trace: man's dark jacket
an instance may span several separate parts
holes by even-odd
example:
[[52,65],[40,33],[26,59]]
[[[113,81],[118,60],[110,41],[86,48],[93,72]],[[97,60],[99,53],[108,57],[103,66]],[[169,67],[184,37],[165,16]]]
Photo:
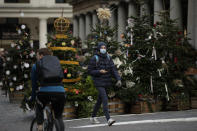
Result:
[[[88,68],[88,73],[91,75],[94,82],[94,85],[97,87],[108,87],[112,85],[112,77],[115,77],[116,80],[121,80],[121,79],[113,62],[112,59],[107,57],[107,54],[103,54],[97,53],[96,54],[98,57],[98,61],[97,61],[95,56],[92,57],[89,63]],[[100,73],[100,69],[101,71],[102,69],[108,71],[108,72],[104,74]],[[101,44],[100,44],[98,48],[102,47],[101,46]]]

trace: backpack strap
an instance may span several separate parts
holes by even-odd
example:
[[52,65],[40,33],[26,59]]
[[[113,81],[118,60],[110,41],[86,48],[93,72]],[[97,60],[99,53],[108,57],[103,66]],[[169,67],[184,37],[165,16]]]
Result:
[[[96,65],[97,67],[97,63],[99,62],[99,56],[98,55],[94,55],[94,56],[96,60]],[[108,53],[107,56],[108,60],[110,60],[110,57]]]
[[94,55],[94,56],[96,60],[96,67],[98,62],[99,62],[99,58],[98,55]]

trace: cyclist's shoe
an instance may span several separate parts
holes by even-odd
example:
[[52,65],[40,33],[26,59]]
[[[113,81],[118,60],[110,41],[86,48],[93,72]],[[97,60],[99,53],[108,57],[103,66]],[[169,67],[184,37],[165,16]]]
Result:
[[37,131],[43,131],[43,125],[37,125]]
[[113,125],[116,121],[115,120],[110,118],[108,121],[108,126],[109,126]]
[[91,117],[90,120],[91,123],[94,124],[99,124],[100,123],[96,117]]

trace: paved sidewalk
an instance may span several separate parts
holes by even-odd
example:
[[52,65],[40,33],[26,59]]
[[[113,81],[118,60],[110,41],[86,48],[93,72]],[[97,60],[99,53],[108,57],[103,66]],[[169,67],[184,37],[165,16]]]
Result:
[[[92,125],[90,122],[88,118],[81,119],[65,120],[64,121],[65,127],[65,131],[151,131],[187,131],[197,131],[197,110],[187,110],[185,111],[181,111],[159,112],[155,113],[139,114],[132,114],[112,116],[116,121],[114,125],[110,127],[106,125],[106,122],[105,117],[98,117],[102,124]],[[29,112],[29,111],[25,113],[19,106],[21,105],[17,104],[9,103],[8,98],[2,95],[2,93],[0,90],[0,131],[29,131],[30,125],[31,122],[34,116],[34,112],[33,111]]]
[[4,95],[2,95],[2,91],[0,91],[0,131],[29,131],[30,123],[33,117],[33,112],[23,112],[23,111],[19,106],[21,105],[17,104],[9,103],[9,98]]

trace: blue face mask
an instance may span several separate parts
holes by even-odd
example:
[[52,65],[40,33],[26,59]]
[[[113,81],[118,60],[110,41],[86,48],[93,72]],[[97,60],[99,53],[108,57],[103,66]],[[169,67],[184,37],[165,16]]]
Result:
[[107,53],[106,52],[106,49],[100,49],[100,53],[103,54]]

